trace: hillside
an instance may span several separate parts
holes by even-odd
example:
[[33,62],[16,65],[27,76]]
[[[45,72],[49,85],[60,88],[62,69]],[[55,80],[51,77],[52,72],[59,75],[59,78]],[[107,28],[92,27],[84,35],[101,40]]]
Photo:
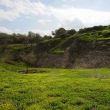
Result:
[[[97,26],[89,28],[81,29],[77,32],[74,30],[66,30],[63,28],[61,28],[52,33],[54,37],[49,36],[41,37],[37,34],[37,37],[27,37],[19,35],[21,37],[15,37],[17,38],[13,40],[11,36],[8,36],[8,38],[7,42],[9,42],[6,46],[2,45],[0,51],[1,49],[1,61],[8,63],[15,64],[19,62],[24,62],[29,65],[31,66],[38,67],[54,67],[61,68],[59,67],[66,68],[82,68],[80,67],[89,68],[109,67],[110,67],[110,26]],[[1,40],[2,38],[2,43],[5,39],[6,42],[6,35],[5,38],[0,36]]]
[[31,35],[25,36],[27,35],[15,34],[9,35],[5,33],[0,33],[0,110],[109,110],[110,108],[110,85],[109,87],[110,81],[110,26],[100,26],[96,27],[82,29],[77,32],[74,29],[70,30],[65,30],[63,27],[53,32],[53,36],[45,36],[43,37],[38,34],[31,33]]

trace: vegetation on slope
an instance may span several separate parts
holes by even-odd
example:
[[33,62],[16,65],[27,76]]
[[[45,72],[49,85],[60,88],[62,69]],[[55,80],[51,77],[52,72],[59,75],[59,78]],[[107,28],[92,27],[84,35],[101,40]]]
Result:
[[80,29],[77,33],[74,29],[68,30],[63,29],[65,28],[60,28],[56,30],[53,33],[52,31],[53,37],[51,36],[46,35],[43,37],[38,34],[30,32],[29,31],[28,35],[15,34],[10,35],[5,33],[0,33],[0,45],[3,46],[7,47],[8,44],[12,46],[8,46],[9,47],[14,47],[14,46],[19,48],[24,47],[24,49],[26,44],[30,44],[30,46],[35,44],[37,44],[37,48],[48,48],[47,50],[49,49],[50,51],[53,47],[53,51],[55,49],[62,48],[64,49],[71,45],[72,42],[76,39],[78,39],[88,41],[106,40],[110,40],[110,26],[95,26],[90,28]]
[[[57,55],[62,56],[64,55],[66,50],[71,47],[72,43],[73,44],[76,40],[78,45],[79,44],[81,43],[79,42],[83,42],[83,44],[87,44],[88,42],[88,47],[105,48],[103,49],[110,47],[110,26],[97,26],[89,28],[81,29],[77,32],[73,29],[69,30],[63,29],[65,28],[60,28],[51,33],[54,35],[52,36],[47,36],[49,35],[41,36],[36,33],[29,32],[28,35],[15,34],[9,35],[5,33],[0,33],[0,52],[2,55],[0,56],[7,56],[6,53],[7,49],[9,53],[8,53],[12,58],[11,60],[19,61],[23,61],[23,59],[19,57],[20,55],[24,53],[28,55],[28,54],[33,53],[35,57],[40,53],[41,54],[37,56],[45,55],[45,53],[53,55]],[[32,59],[31,57],[30,55],[30,59]],[[7,57],[6,59],[8,59]],[[9,60],[8,61],[9,63]]]

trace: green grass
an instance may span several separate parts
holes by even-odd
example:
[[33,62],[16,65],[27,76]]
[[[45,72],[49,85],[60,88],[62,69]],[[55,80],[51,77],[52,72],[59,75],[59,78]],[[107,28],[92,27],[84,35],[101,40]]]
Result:
[[27,44],[29,45],[25,44],[11,44],[6,47],[9,49],[17,50],[22,49],[31,48],[36,46],[36,44]]
[[40,69],[35,69],[37,70],[41,70],[45,71],[43,73],[29,74],[21,74],[17,73],[18,70],[22,70],[25,68],[21,67],[13,66],[12,65],[0,64],[0,110],[92,110],[92,108],[96,108],[96,110],[110,110],[110,69],[58,69],[44,69],[46,68]]
[[53,54],[58,55],[63,55],[64,54],[64,50],[59,48],[53,50],[49,53]]

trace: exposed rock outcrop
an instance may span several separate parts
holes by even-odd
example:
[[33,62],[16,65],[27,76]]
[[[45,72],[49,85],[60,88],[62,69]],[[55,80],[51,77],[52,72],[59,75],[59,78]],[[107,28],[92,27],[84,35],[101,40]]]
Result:
[[58,55],[50,54],[43,52],[45,53],[41,53],[37,55],[36,66],[41,67],[54,67],[61,68],[59,67],[68,68],[95,68],[106,67],[110,67],[110,41],[106,40],[108,41],[89,41],[91,42],[80,40],[75,40],[70,47],[68,47],[65,51],[64,55]]
[[78,40],[74,41],[72,45],[66,50],[64,60],[64,67],[75,68],[83,67],[86,68],[93,68],[106,67],[110,67],[110,43],[109,39],[108,41],[104,41],[88,42],[79,40],[77,41]]

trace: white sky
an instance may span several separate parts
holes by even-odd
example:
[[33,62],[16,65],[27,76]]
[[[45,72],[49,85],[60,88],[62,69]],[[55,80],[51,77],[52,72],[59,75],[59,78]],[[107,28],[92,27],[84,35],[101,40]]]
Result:
[[65,0],[0,0],[0,32],[5,32],[10,33],[17,32],[22,33],[26,33],[29,31],[31,31],[43,34],[45,33],[46,34],[51,33],[51,31],[57,28],[62,27],[69,29],[72,28],[78,29],[77,30],[81,28],[88,27],[96,25],[109,25],[110,23],[110,9],[109,4],[110,6],[110,0]]

